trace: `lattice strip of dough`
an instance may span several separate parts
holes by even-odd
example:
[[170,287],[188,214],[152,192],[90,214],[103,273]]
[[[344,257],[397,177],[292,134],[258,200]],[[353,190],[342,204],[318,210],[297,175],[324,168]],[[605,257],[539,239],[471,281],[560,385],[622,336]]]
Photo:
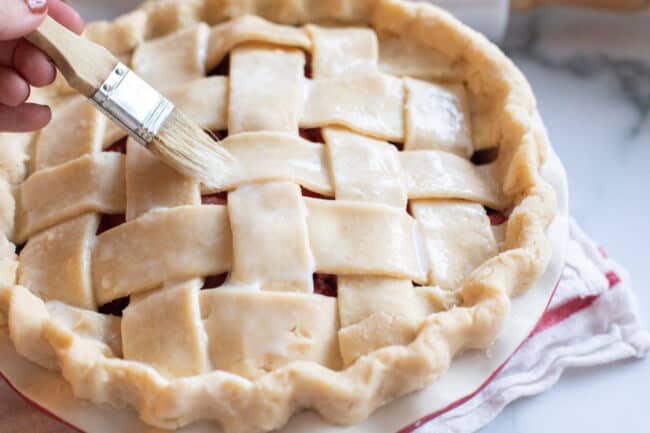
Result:
[[405,111],[406,133],[404,144],[404,150],[425,149],[437,149],[455,153],[462,156],[471,157],[473,149],[469,109],[465,90],[462,85],[454,84],[444,85],[406,78],[404,82],[406,91],[406,107]]
[[196,181],[181,174],[167,165],[140,144],[129,138],[127,142],[126,167],[126,220],[130,220],[154,208],[172,207],[182,205],[197,205],[201,203],[200,188]]
[[230,134],[249,131],[273,131],[298,132],[298,123],[304,95],[304,53],[296,49],[284,49],[261,44],[249,43],[237,46],[231,51],[230,70],[230,88],[228,130]]
[[432,198],[459,198],[479,202],[493,208],[501,210],[504,206],[504,198],[494,177],[491,173],[495,167],[489,165],[483,166],[476,166],[469,161],[450,153],[441,151],[405,151],[399,153],[400,162],[404,170],[405,181],[409,199]]
[[230,277],[232,283],[270,290],[313,292],[313,280],[314,264],[310,249],[306,221],[306,212],[299,186],[290,182],[269,182],[242,186],[228,195],[228,208],[231,224],[233,240],[233,265]]
[[17,192],[17,207],[16,219],[17,225],[16,242],[21,243],[38,231],[55,224],[89,211],[111,214],[123,213],[125,209],[125,155],[113,152],[102,152],[84,156],[61,165],[36,172],[21,184]]
[[50,123],[42,129],[35,143],[35,156],[34,169],[39,170],[61,164],[86,154],[100,151],[103,140],[106,118],[83,97],[75,96],[53,110],[53,117]]
[[198,205],[153,210],[99,235],[92,256],[93,282],[97,301],[101,304],[123,296],[159,287],[166,281],[179,280],[222,273],[230,269],[232,245],[230,226],[225,206],[213,205],[208,206]]
[[281,366],[297,360],[313,361],[333,369],[340,369],[341,363],[337,345],[336,332],[338,328],[335,298],[307,294],[272,292],[266,291],[258,292],[223,290],[215,290],[205,290],[200,293],[201,311],[209,341],[209,354],[214,368],[229,371],[251,379],[256,378]]
[[308,211],[307,221],[310,242],[315,259],[317,271],[334,274],[351,274],[372,275],[403,278],[424,282],[426,273],[418,253],[414,220],[405,211],[389,206],[366,203],[313,199],[305,198]]
[[124,359],[139,361],[152,366],[164,376],[170,378],[197,375],[209,370],[206,341],[200,315],[199,299],[200,279],[144,294],[134,299],[124,311],[121,325]]
[[378,32],[379,58],[378,62],[380,70],[391,75],[402,77],[411,77],[431,81],[454,82],[460,82],[464,79],[462,68],[457,64],[453,63],[437,50],[420,43],[413,38],[397,36],[388,32]]
[[327,1],[319,0],[304,0],[296,3],[302,4],[301,19],[307,22],[330,22],[332,23],[350,21],[355,18],[361,18],[364,13],[367,14],[368,1],[332,0]]
[[223,76],[214,76],[195,80],[176,86],[167,92],[167,96],[177,107],[191,118],[197,125],[206,130],[222,130],[227,128],[228,88],[228,78]]
[[382,311],[378,311],[357,324],[340,329],[338,333],[339,345],[344,365],[348,365],[361,356],[369,353],[379,348],[391,345],[406,345],[413,341],[416,335],[416,327],[417,323],[415,319],[402,316],[394,316]]
[[205,77],[205,61],[209,28],[204,22],[199,24],[183,29],[164,37],[144,42],[138,46],[134,52],[131,62],[132,69],[150,84],[159,89],[167,89],[177,84]]
[[311,63],[313,79],[329,78],[340,76],[350,76],[354,74],[377,72],[378,47],[376,34],[373,30],[361,28],[326,28],[308,24],[305,28],[312,40],[313,46],[311,51],[312,57]]
[[310,4],[310,0],[301,1],[289,0],[256,0],[252,4],[248,3],[252,9],[248,12],[256,15],[263,16],[273,21],[289,24],[289,25],[309,21],[310,15],[309,13],[324,2],[318,0],[315,5]]
[[237,45],[247,42],[264,42],[289,47],[294,47],[309,50],[311,46],[311,42],[303,29],[289,26],[279,25],[256,16],[244,15],[215,26],[211,30],[208,42],[208,47],[205,67],[209,70],[217,66],[226,55]]
[[356,324],[379,311],[394,316],[413,317],[418,310],[417,301],[411,280],[366,276],[339,276],[338,281],[338,291],[339,313],[341,328]]
[[142,43],[145,33],[148,15],[144,10],[137,10],[124,15],[111,22],[101,21],[89,23],[84,30],[83,36],[105,47],[114,54],[127,54],[141,43]]
[[[169,286],[167,281],[160,291],[133,294],[129,305],[123,313],[122,329],[125,359],[141,361],[154,367],[166,377],[176,377],[189,376],[202,373],[208,370],[207,350],[199,312],[198,296],[203,280],[198,278]],[[165,164],[134,140],[128,139],[127,144],[126,171],[127,199],[126,220],[130,220],[152,209],[178,206],[186,204],[200,205],[201,201],[199,186],[197,182],[180,174]]]
[[333,195],[333,188],[329,173],[326,151],[323,145],[318,143],[313,143],[293,134],[272,132],[254,132],[232,135],[221,141],[221,145],[231,154],[235,162],[229,166],[229,172],[224,175],[223,189],[233,189],[238,186],[245,183],[275,180],[288,180],[302,185],[310,190],[326,195]]
[[147,31],[147,37],[152,38],[156,38],[191,26],[198,21],[203,21],[200,19],[205,7],[203,0],[186,0],[178,2],[163,1],[155,3],[151,3],[142,5],[144,9],[148,12]]
[[363,201],[381,203],[402,208],[406,207],[407,197],[402,180],[402,169],[396,147],[386,142],[366,137],[343,129],[325,128],[323,134],[329,152],[337,199],[342,200]]
[[[215,76],[194,80],[162,90],[165,94],[175,105],[179,109],[191,118],[197,125],[206,130],[222,130],[227,128],[228,81],[228,77]],[[106,129],[103,140],[103,147],[106,148],[122,138],[126,137],[127,133],[113,122],[107,122]]]
[[492,232],[489,219],[483,207],[479,204],[455,200],[411,200],[410,205],[411,211],[422,228],[425,246],[429,257],[429,283],[434,284],[449,290],[459,287],[471,271],[490,258],[498,255],[498,248]]
[[[412,282],[408,279],[404,280],[382,277],[350,275],[338,275],[338,306],[341,328],[338,333],[340,352],[346,366],[359,356],[377,348],[392,344],[404,343],[413,338],[415,332],[417,304]],[[401,175],[402,169],[399,162],[397,149],[391,144],[341,129],[326,128],[322,131],[329,151],[336,191],[336,199],[382,203],[404,209],[406,205],[406,192],[402,184]],[[391,326],[388,333],[381,325],[385,317],[390,317]]]
[[345,126],[357,132],[365,134],[381,139],[402,142],[404,134],[404,121],[403,117],[404,89],[402,80],[391,76],[377,73],[347,77],[313,80],[308,81],[304,107],[300,121],[300,127],[309,128],[331,126]]
[[46,300],[59,300],[71,305],[91,310],[96,309],[91,280],[90,251],[99,222],[99,218],[96,214],[88,213],[52,227],[30,238],[20,255],[19,275],[18,283],[26,287]]

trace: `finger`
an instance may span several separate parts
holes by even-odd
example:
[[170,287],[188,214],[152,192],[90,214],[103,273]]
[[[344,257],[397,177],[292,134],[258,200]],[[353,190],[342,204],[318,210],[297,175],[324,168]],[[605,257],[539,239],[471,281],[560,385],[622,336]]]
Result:
[[21,40],[16,46],[14,53],[13,64],[18,73],[33,86],[40,87],[47,85],[53,82],[56,76],[56,70],[53,64],[45,54],[26,40]]
[[0,104],[12,107],[20,105],[29,97],[30,89],[28,83],[13,69],[8,67],[0,66]]
[[38,130],[46,126],[51,118],[51,110],[47,106],[30,103],[26,103],[15,107],[8,107],[0,105],[0,131],[7,132],[26,132]]
[[[76,11],[69,6],[59,0],[50,0],[50,9],[49,14],[58,21],[78,34],[82,31],[84,24],[83,20]],[[0,36],[0,65],[12,66],[13,62],[14,51],[20,39],[4,40]],[[5,6],[2,0],[0,2],[0,16],[3,16],[3,9]]]
[[13,57],[14,51],[19,39],[13,39],[15,40],[4,41],[0,41],[0,65],[7,66],[11,66],[13,63]]
[[81,33],[84,27],[84,22],[80,15],[70,6],[60,0],[48,0],[48,14],[54,19],[76,33]]
[[[45,0],[4,0],[0,2],[0,16],[2,16],[3,24],[0,28],[0,40],[10,40],[19,38],[27,34],[38,27],[45,17],[47,8]],[[33,8],[28,7],[28,2]]]

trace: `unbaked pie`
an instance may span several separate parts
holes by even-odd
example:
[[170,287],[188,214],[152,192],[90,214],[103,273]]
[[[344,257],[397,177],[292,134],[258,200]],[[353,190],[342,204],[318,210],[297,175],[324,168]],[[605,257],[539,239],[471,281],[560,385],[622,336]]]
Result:
[[111,23],[90,23],[85,36],[106,46],[220,140],[236,160],[219,188],[209,189],[177,173],[134,142],[61,81],[33,96],[54,106],[53,122],[36,134],[2,135],[0,149],[0,325],[6,326],[17,352],[35,363],[60,372],[80,399],[135,408],[147,424],[171,429],[211,419],[228,432],[266,431],[282,426],[295,411],[310,408],[332,423],[356,423],[390,400],[423,387],[445,372],[457,352],[491,346],[509,310],[510,297],[528,288],[546,268],[551,250],[545,231],[555,212],[555,193],[539,174],[548,145],[529,85],[509,60],[492,44],[436,7],[393,0],[166,0],[149,3]]

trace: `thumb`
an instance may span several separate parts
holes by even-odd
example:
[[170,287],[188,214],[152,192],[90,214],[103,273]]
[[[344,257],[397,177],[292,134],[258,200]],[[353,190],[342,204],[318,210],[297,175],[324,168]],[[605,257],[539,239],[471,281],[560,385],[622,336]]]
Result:
[[0,40],[10,40],[19,38],[29,33],[38,27],[43,20],[47,12],[47,0],[0,0]]

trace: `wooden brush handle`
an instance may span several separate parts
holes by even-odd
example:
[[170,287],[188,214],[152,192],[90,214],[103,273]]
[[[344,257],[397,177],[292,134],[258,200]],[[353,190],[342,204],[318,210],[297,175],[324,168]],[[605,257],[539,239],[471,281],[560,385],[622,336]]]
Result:
[[91,97],[109,75],[119,61],[107,50],[103,47],[85,39],[66,28],[47,15],[44,21],[38,29],[27,35],[26,39],[46,53],[50,57],[66,79],[69,85],[87,97]]
[[513,9],[518,10],[529,10],[537,7],[553,5],[572,6],[594,8],[616,10],[637,10],[650,6],[650,0],[512,0],[511,3]]

